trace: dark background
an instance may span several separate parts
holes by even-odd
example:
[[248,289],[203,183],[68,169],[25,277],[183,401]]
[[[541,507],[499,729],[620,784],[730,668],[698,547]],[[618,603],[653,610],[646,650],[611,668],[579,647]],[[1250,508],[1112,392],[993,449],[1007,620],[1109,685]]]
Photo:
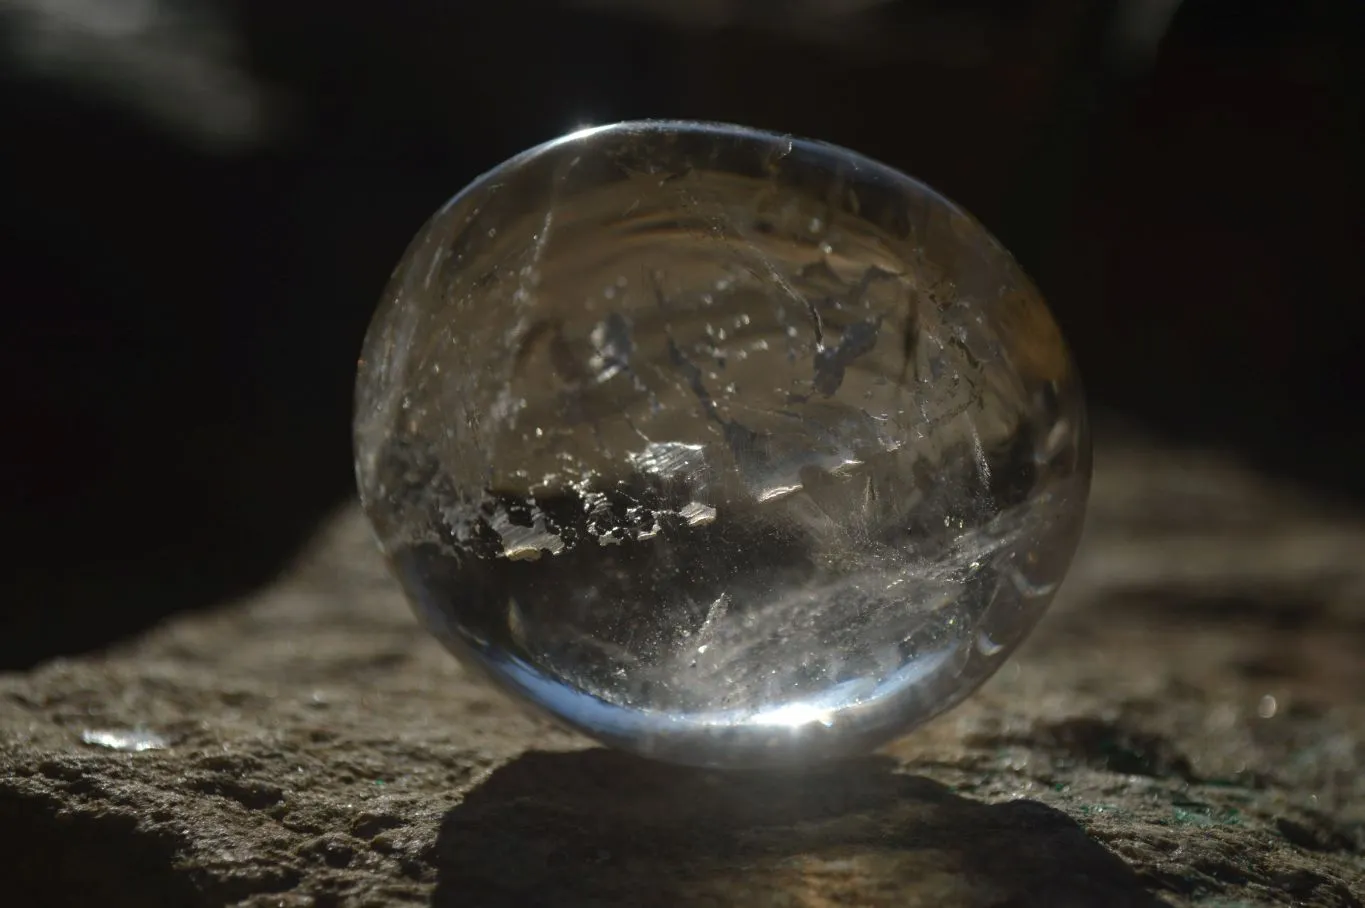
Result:
[[107,644],[177,610],[214,604],[268,580],[352,488],[348,419],[356,352],[387,275],[424,219],[472,177],[517,151],[583,124],[655,115],[727,120],[835,141],[909,171],[964,204],[1004,240],[1041,284],[1073,346],[1094,403],[1170,437],[1219,446],[1338,499],[1365,500],[1362,236],[1361,0],[862,0],[598,0],[597,4],[396,0],[366,3],[15,0],[0,11],[3,83],[0,87],[0,290],[5,315],[0,357],[0,503],[5,520],[0,669]]

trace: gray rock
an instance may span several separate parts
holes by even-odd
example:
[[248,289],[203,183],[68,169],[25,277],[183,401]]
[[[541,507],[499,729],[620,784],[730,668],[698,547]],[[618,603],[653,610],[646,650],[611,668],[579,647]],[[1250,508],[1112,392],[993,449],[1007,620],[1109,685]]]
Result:
[[721,774],[655,765],[592,747],[514,708],[470,678],[419,629],[385,573],[356,511],[339,513],[293,570],[251,601],[172,622],[122,649],[0,678],[0,854],[5,905],[494,906],[666,905],[809,906],[1360,906],[1365,894],[1365,522],[1215,458],[1115,436],[1099,447],[1094,503],[1082,555],[1051,613],[1023,651],[970,702],[872,758],[800,774]]

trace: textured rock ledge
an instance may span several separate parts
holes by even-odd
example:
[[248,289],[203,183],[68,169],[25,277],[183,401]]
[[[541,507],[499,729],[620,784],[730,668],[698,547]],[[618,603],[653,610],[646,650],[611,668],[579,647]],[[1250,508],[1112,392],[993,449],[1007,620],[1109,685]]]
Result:
[[1081,557],[1053,611],[1020,656],[969,703],[872,759],[801,776],[730,776],[655,766],[593,748],[520,713],[471,680],[418,629],[377,560],[357,513],[341,513],[288,575],[247,603],[179,620],[106,657],[64,661],[0,680],[0,902],[9,905],[337,906],[430,903],[440,906],[710,905],[764,906],[1361,906],[1365,884],[1365,519],[1332,511],[1216,459],[1118,439],[1099,448],[1094,504]]

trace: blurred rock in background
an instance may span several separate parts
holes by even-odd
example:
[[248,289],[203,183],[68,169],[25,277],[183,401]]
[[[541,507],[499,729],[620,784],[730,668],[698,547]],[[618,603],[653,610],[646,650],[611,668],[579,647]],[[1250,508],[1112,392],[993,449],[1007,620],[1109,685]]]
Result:
[[134,115],[141,115],[185,142],[197,144],[206,152],[252,150],[269,136],[268,100],[262,87],[243,66],[242,37],[224,8],[211,0],[10,0],[0,11],[7,20],[10,63],[34,76],[61,83]]
[[380,289],[407,242],[430,213],[471,178],[514,152],[584,123],[650,116],[713,118],[802,134],[850,146],[923,178],[976,213],[1039,280],[1072,342],[1095,403],[1171,436],[1219,447],[1340,496],[1364,496],[1361,224],[1362,16],[1359,0],[963,0],[704,0],[353,4],[206,0],[12,0],[0,6],[0,152],[4,448],[0,506],[8,524],[0,668],[102,645],[175,611],[216,603],[265,582],[326,513],[352,492],[348,424],[355,352]]

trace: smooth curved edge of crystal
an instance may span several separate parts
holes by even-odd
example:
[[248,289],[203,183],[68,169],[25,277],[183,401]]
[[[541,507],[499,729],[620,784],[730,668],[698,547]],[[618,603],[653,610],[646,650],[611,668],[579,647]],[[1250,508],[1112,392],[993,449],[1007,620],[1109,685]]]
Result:
[[535,160],[574,145],[583,145],[594,139],[612,135],[708,135],[746,140],[755,144],[776,147],[786,144],[788,154],[798,149],[833,160],[842,158],[862,177],[879,177],[890,182],[912,186],[915,191],[940,203],[953,214],[972,222],[1005,256],[1011,254],[971,213],[926,183],[894,167],[835,143],[720,121],[673,119],[626,120],[581,128],[548,140],[516,154],[478,175],[445,202],[431,217],[432,222],[476,194],[487,191],[505,174],[521,168]]
[[[976,656],[970,640],[947,646],[882,680],[861,679],[845,682],[818,695],[758,711],[726,710],[686,713],[628,708],[616,705],[547,676],[528,663],[512,655],[492,651],[441,626],[441,619],[416,602],[414,609],[437,638],[460,663],[534,715],[603,744],[644,757],[679,765],[716,769],[762,769],[811,765],[868,753],[918,727],[962,702],[994,673],[994,669],[972,672],[968,669]],[[856,706],[829,703],[856,685],[866,688]],[[952,693],[939,697],[933,695],[946,687]],[[991,654],[1004,659],[1009,651]]]

